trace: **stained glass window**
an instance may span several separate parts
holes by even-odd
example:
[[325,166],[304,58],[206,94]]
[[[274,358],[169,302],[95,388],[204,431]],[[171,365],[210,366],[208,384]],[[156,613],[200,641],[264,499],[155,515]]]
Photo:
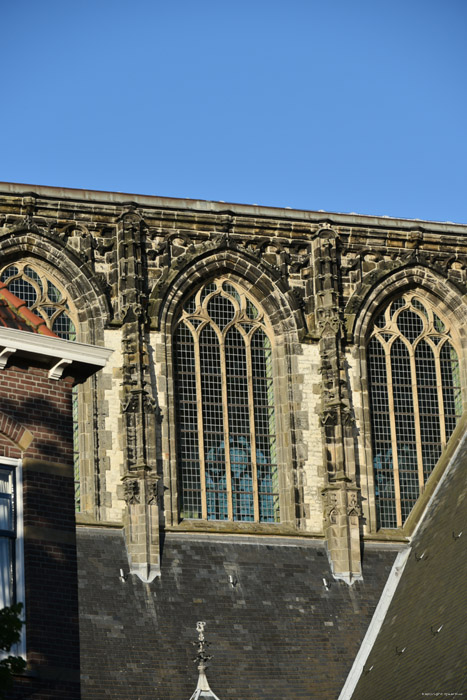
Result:
[[222,278],[205,285],[186,300],[177,322],[174,338],[174,351],[178,438],[178,464],[181,487],[181,514],[183,518],[261,522],[279,522],[279,499],[272,361],[271,329],[258,304],[233,281]]
[[379,526],[383,528],[394,528],[402,526],[412,509],[449,439],[462,412],[462,403],[458,357],[447,320],[441,320],[426,300],[411,292],[396,299],[377,314],[367,348],[371,412],[376,506]]

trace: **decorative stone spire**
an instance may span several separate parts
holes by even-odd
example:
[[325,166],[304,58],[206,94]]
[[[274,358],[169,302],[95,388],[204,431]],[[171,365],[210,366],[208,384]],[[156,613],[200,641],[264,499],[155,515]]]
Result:
[[198,620],[196,628],[198,632],[198,640],[199,641],[192,643],[198,647],[197,655],[193,662],[198,664],[199,677],[197,687],[190,700],[217,700],[219,699],[210,688],[206,675],[207,663],[212,657],[207,652],[207,648],[210,644],[205,640],[204,631],[206,623]]

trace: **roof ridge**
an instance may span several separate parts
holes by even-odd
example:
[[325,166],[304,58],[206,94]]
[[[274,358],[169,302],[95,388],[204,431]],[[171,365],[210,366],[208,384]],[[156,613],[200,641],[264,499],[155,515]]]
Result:
[[7,286],[4,282],[0,281],[0,295],[6,302],[13,313],[18,316],[30,326],[33,332],[57,338],[60,337],[50,329],[48,327],[44,319],[43,319],[28,308],[26,302],[8,290]]

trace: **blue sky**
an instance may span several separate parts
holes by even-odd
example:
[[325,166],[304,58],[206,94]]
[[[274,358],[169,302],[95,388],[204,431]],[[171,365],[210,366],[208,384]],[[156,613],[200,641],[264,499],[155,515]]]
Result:
[[2,105],[0,112],[0,180],[6,181],[237,202],[308,209],[467,222],[466,168],[467,164],[467,3],[463,0],[240,0],[230,2],[203,0],[82,0],[73,3],[62,0],[3,0],[1,14]]

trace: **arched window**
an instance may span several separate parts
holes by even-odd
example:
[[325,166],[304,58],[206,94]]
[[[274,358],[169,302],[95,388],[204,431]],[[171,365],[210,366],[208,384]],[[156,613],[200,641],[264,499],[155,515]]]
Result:
[[68,302],[66,292],[56,281],[51,279],[47,274],[32,261],[23,261],[4,267],[0,274],[0,280],[5,283],[10,291],[23,300],[32,311],[44,319],[48,327],[60,337],[70,340],[76,340],[76,328]]
[[178,465],[181,490],[181,516],[187,518],[264,522],[279,522],[279,498],[271,340],[272,334],[268,320],[256,302],[239,285],[227,278],[220,278],[205,285],[187,299],[176,324],[174,336],[174,349],[177,420]]
[[[10,291],[23,300],[32,311],[44,319],[48,327],[58,336],[67,340],[75,341],[77,325],[75,315],[68,302],[66,291],[57,280],[47,273],[32,260],[27,259],[6,266],[0,269],[0,280],[5,283]],[[81,493],[80,488],[79,449],[78,405],[78,387],[74,386],[72,392],[73,430],[74,472],[75,476],[75,498],[76,510],[80,510]]]
[[449,324],[436,313],[428,301],[415,293],[407,293],[390,302],[375,318],[367,348],[373,446],[373,457],[376,504],[379,526],[383,528],[401,527],[407,518],[448,441],[462,412],[462,403],[458,355],[454,346]]

